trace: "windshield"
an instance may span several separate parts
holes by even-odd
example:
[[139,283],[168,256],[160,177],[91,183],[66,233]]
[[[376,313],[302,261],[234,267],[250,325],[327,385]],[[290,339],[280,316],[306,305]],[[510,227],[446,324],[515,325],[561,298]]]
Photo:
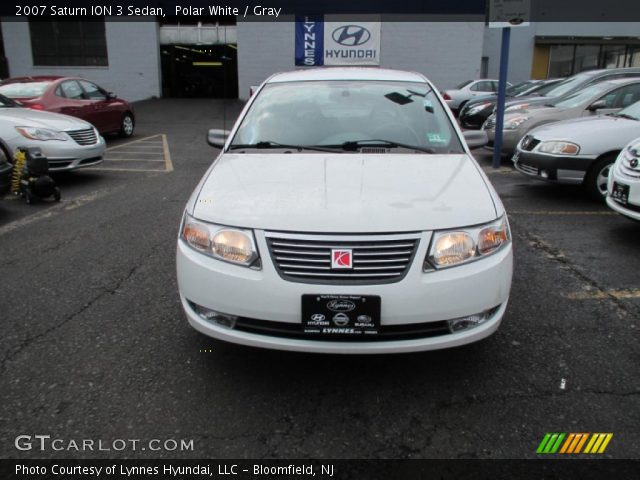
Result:
[[584,103],[594,100],[598,95],[602,93],[610,87],[610,85],[605,83],[598,83],[579,91],[560,101],[556,101],[553,105],[559,108],[571,108],[579,106]]
[[15,107],[17,106],[16,102],[2,95],[0,95],[0,108]]
[[261,90],[242,122],[229,147],[254,146],[260,143],[278,144],[292,146],[339,147],[349,142],[396,143],[401,147],[414,147],[436,153],[463,153],[463,148],[445,110],[427,84],[406,82],[336,80],[274,83],[268,84]]
[[46,89],[50,86],[52,82],[46,81],[40,82],[11,83],[3,85],[0,85],[0,93],[10,98],[19,98],[38,97],[42,95]]
[[579,74],[569,78],[557,84],[553,88],[548,91],[546,96],[553,97],[557,97],[562,96],[566,94],[578,86],[592,77],[592,75],[584,74]]
[[621,110],[617,113],[618,116],[622,116],[631,117],[637,120],[640,120],[640,101],[639,101],[635,103],[634,103],[627,107]]
[[550,91],[551,91],[562,82],[558,80],[554,80],[537,85],[524,93],[529,94],[535,93],[540,96],[547,96]]
[[526,81],[507,88],[506,93],[507,96],[515,96],[520,93],[530,90],[538,82]]
[[473,80],[468,80],[466,81],[465,81],[456,86],[454,89],[458,90],[463,88],[473,82],[471,81]]

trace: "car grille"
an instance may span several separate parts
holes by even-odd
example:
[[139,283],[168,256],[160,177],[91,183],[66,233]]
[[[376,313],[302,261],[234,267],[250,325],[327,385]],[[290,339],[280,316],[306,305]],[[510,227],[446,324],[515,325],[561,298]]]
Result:
[[437,321],[425,323],[393,325],[381,325],[379,333],[375,335],[365,335],[344,337],[332,336],[322,336],[305,333],[302,329],[300,323],[290,323],[260,320],[249,318],[239,317],[235,325],[234,330],[263,335],[286,338],[336,342],[368,342],[419,339],[451,334],[447,321]]
[[527,174],[532,175],[538,175],[538,168],[518,162],[516,165],[517,169]]
[[97,143],[97,136],[95,131],[92,127],[87,129],[69,131],[65,132],[77,143],[81,145],[92,145]]
[[635,169],[630,166],[628,160],[624,160],[619,163],[619,166],[618,171],[624,175],[624,176],[636,179],[640,178],[640,170]]
[[520,145],[523,150],[528,151],[532,151],[540,142],[541,141],[529,135],[526,135],[523,139]]
[[491,130],[495,128],[495,118],[490,118],[486,120],[482,128],[485,130]]
[[[266,232],[267,241],[272,260],[282,278],[295,282],[333,284],[373,284],[397,282],[403,278],[410,266],[419,242],[420,233],[383,235],[335,235],[293,234],[277,232]],[[331,255],[332,249],[352,249],[353,267],[349,269],[331,269]]]

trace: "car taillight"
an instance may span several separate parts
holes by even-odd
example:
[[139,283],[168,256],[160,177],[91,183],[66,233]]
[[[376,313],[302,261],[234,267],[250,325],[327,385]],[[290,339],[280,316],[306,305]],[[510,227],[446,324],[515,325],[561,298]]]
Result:
[[451,97],[445,92],[443,95],[444,100],[451,100]]
[[37,110],[45,110],[45,107],[43,105],[39,104],[32,104],[27,106],[29,107],[29,108]]

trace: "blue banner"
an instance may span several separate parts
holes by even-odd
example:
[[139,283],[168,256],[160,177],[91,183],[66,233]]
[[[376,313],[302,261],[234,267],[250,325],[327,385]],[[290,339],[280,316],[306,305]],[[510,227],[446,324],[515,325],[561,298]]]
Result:
[[323,16],[296,16],[295,35],[295,66],[320,66],[324,65],[324,25]]

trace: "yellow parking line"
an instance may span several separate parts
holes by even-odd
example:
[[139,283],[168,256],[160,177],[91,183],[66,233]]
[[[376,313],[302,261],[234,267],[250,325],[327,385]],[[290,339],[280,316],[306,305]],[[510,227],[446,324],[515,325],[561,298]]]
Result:
[[166,171],[162,169],[141,169],[121,168],[96,168],[93,170],[98,171],[105,171],[126,172],[156,172],[165,173]]
[[603,215],[601,216],[617,215],[617,213],[610,211],[552,211],[520,210],[508,210],[506,213],[516,215]]
[[617,299],[627,299],[640,298],[640,289],[614,289],[605,291],[599,290],[588,290],[581,292],[575,292],[561,295],[571,300],[596,300],[605,299],[613,297]]
[[173,171],[173,166],[170,153],[166,136],[166,134],[162,134],[163,147],[165,162],[165,169],[168,173],[169,172]]

